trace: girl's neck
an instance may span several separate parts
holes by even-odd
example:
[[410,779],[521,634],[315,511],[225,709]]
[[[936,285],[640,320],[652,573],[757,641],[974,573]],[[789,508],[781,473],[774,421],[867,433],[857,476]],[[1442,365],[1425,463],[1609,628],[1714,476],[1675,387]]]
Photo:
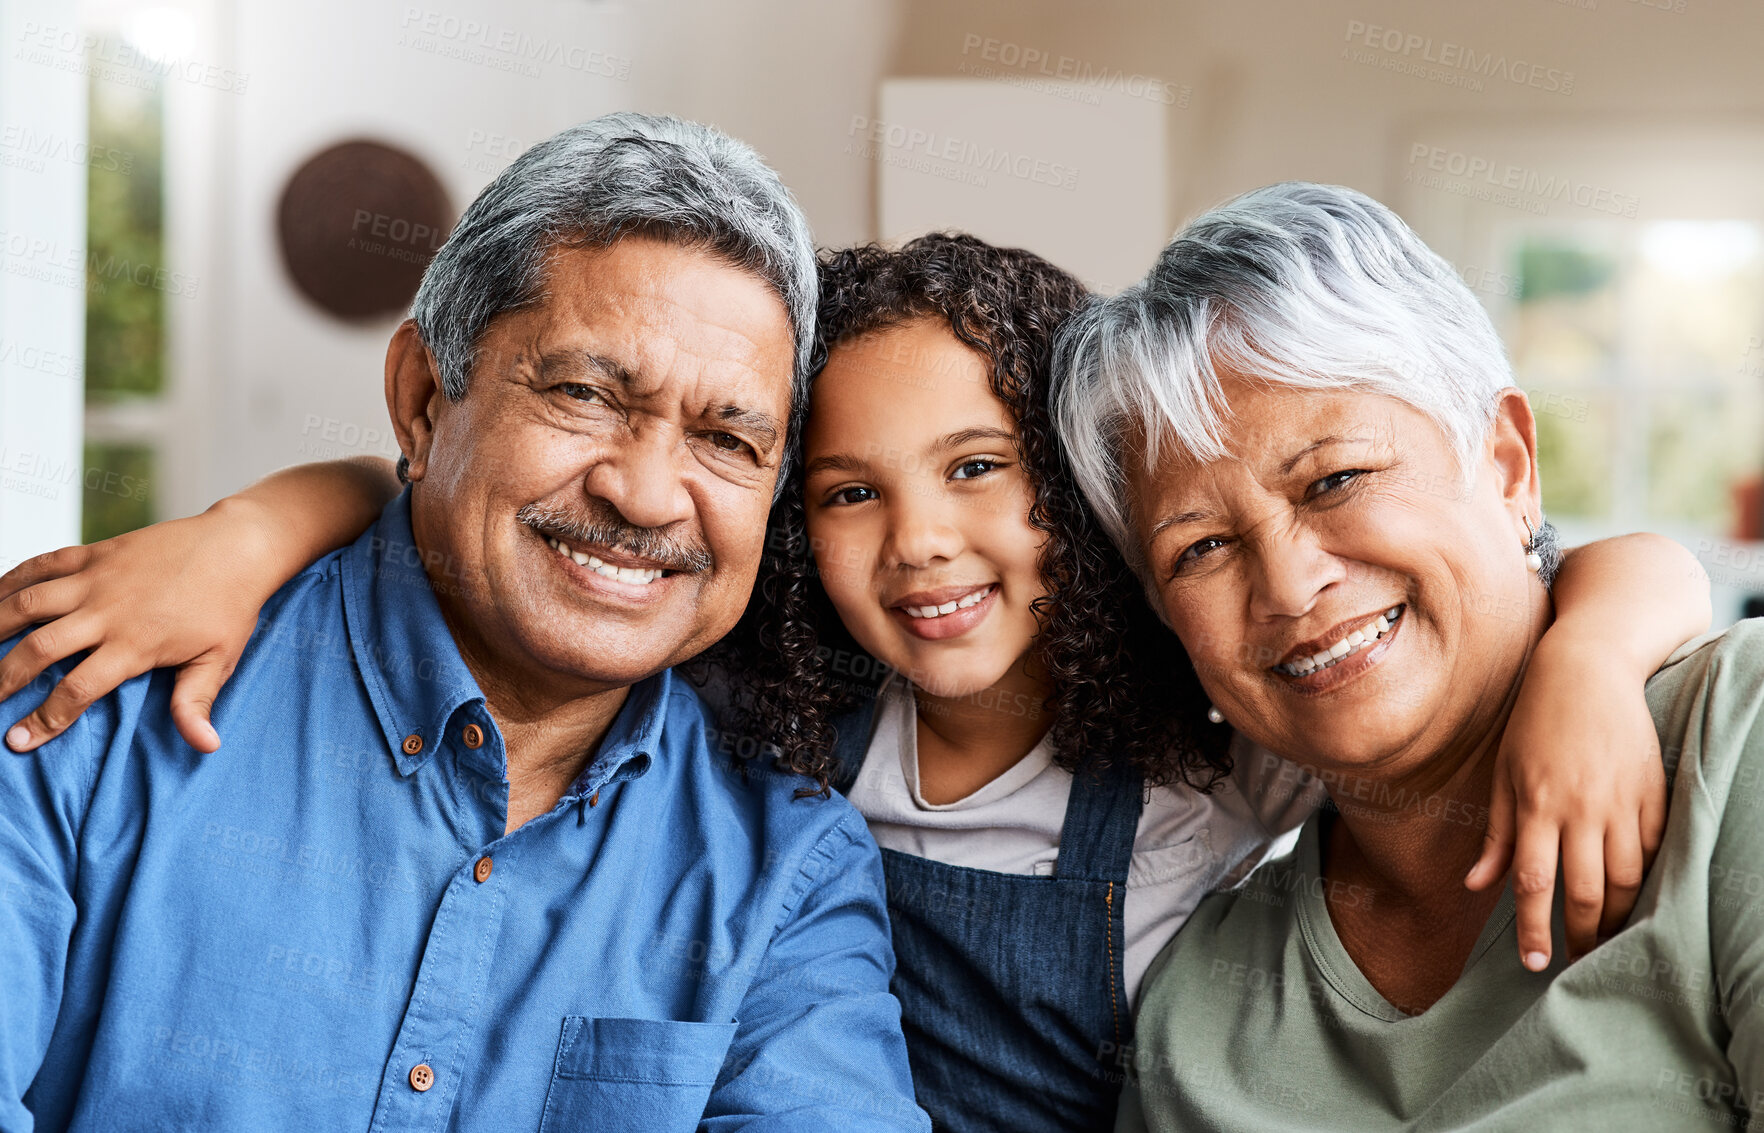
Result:
[[1053,690],[1045,672],[1027,653],[998,682],[981,691],[957,697],[938,697],[915,688],[919,794],[926,803],[943,806],[971,795],[1022,760],[1045,736],[1053,721],[1043,706]]

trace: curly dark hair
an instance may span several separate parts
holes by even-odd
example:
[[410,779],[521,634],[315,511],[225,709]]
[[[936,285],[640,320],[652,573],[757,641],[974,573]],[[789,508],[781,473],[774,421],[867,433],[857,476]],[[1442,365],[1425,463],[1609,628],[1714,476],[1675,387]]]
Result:
[[[818,375],[838,344],[922,318],[937,318],[988,363],[991,388],[1017,423],[1019,455],[1034,493],[1028,521],[1046,536],[1039,565],[1048,593],[1035,604],[1042,626],[1035,644],[1054,690],[1042,708],[1054,717],[1050,733],[1057,764],[1076,773],[1126,761],[1154,785],[1183,781],[1206,791],[1229,769],[1228,729],[1203,723],[1206,701],[1187,655],[1150,609],[1138,584],[1079,496],[1054,430],[1047,402],[1052,348],[1058,326],[1085,302],[1088,293],[1076,278],[1026,250],[996,247],[966,234],[940,233],[920,237],[893,251],[874,244],[823,254],[813,372]],[[837,773],[833,721],[872,695],[888,667],[867,654],[846,631],[819,582],[806,530],[801,474],[786,485],[771,513],[767,546],[752,600],[741,621],[710,658],[733,677],[733,721],[784,769],[811,777],[824,793]]]

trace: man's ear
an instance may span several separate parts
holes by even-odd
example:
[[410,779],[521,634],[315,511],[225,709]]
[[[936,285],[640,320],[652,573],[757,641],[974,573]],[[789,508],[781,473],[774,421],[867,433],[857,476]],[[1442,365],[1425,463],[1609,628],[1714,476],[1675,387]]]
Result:
[[1499,394],[1488,443],[1489,456],[1497,474],[1496,484],[1503,500],[1517,516],[1522,514],[1535,529],[1541,520],[1541,486],[1537,463],[1537,447],[1535,418],[1525,394],[1517,388],[1508,387]]
[[389,345],[385,363],[385,390],[387,405],[402,453],[408,463],[406,474],[408,481],[415,482],[423,477],[434,433],[434,416],[444,395],[437,367],[413,320],[407,319],[396,330]]

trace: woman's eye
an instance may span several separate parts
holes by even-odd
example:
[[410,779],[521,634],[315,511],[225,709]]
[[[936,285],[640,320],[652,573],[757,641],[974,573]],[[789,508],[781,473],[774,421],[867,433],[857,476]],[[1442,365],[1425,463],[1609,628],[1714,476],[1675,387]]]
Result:
[[1354,469],[1334,472],[1313,482],[1307,489],[1307,498],[1329,493],[1345,486],[1356,478],[1364,474],[1365,470]]
[[839,506],[856,504],[870,501],[878,498],[877,493],[871,488],[863,486],[852,486],[837,490],[828,496],[826,500],[826,506]]
[[997,469],[1001,464],[997,461],[986,459],[973,459],[965,462],[958,466],[953,474],[952,479],[970,479],[977,478]]
[[1225,545],[1225,541],[1217,537],[1206,537],[1196,542],[1185,549],[1178,555],[1175,568],[1178,572],[1199,559]]

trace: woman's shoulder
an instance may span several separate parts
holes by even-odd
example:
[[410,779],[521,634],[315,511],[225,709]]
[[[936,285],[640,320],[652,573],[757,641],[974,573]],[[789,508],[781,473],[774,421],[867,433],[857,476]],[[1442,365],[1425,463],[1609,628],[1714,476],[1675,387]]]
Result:
[[1760,728],[1760,716],[1764,711],[1764,619],[1749,619],[1681,645],[1649,682],[1646,693],[1669,773],[1679,773],[1686,758],[1696,766],[1702,790],[1718,800],[1737,779],[1757,779],[1764,771],[1764,750],[1764,728]]

